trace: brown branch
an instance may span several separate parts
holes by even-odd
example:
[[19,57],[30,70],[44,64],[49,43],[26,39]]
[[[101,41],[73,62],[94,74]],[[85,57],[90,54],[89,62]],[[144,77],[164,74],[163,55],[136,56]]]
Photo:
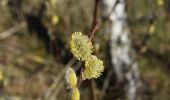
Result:
[[110,79],[113,73],[113,70],[109,70],[109,73],[108,71],[107,76],[103,84],[102,89],[100,96],[100,100],[104,100],[103,99],[106,93],[106,91],[109,85]]
[[[95,4],[93,14],[93,20],[91,30],[88,35],[89,35],[90,39],[91,42],[93,35],[94,37],[94,34],[97,30],[99,26],[97,19],[98,9],[99,0],[95,0]],[[83,68],[81,68],[81,69],[78,85],[77,83],[77,87],[81,87],[80,86],[83,80],[82,79],[82,74]]]
[[95,5],[93,13],[93,18],[92,29],[97,21],[98,8],[99,0],[95,0]]
[[91,82],[91,88],[90,86],[91,90],[91,96],[92,98],[90,99],[95,100],[97,100],[96,91],[96,83],[94,79],[92,79]]
[[80,86],[83,81],[82,77],[83,67],[81,67],[80,75],[79,80],[77,86],[77,87],[81,87]]
[[[95,0],[95,4],[93,14],[93,20],[91,28],[91,32],[89,34],[90,38],[90,42],[91,41],[93,37],[95,32],[96,32],[99,27],[99,22],[97,20],[98,10],[99,0]],[[96,84],[94,80],[92,78],[91,83],[91,88],[90,86],[91,90],[91,94],[92,100],[97,100],[95,89],[96,88]]]
[[92,23],[91,30],[88,35],[89,35],[90,39],[91,40],[94,34],[98,28],[99,27],[97,19],[98,12],[98,8],[99,0],[95,0],[95,4],[93,14],[93,19]]
[[90,36],[90,40],[91,42],[93,35],[94,37],[94,34],[97,30],[99,26],[98,22],[96,21],[94,24],[94,25],[90,34],[91,34]]
[[6,39],[7,38],[11,36],[15,33],[16,33],[22,29],[26,27],[26,23],[24,22],[22,22],[18,24],[4,32],[0,33],[0,40]]

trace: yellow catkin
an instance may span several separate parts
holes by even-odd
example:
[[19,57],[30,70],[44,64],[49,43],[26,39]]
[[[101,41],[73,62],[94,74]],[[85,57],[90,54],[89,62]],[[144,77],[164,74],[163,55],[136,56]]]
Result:
[[152,34],[155,32],[155,25],[152,24],[149,28],[149,33]]
[[103,63],[104,62],[96,57],[97,56],[92,55],[85,61],[85,65],[84,69],[82,73],[83,80],[88,79],[94,78],[98,78],[100,76],[104,69]]
[[75,69],[73,69],[69,67],[66,71],[65,77],[66,81],[67,84],[69,89],[76,87],[77,83],[77,79],[76,74],[74,70]]
[[83,33],[81,32],[76,32],[72,34],[70,42],[70,48],[73,55],[73,56],[79,60],[85,61],[91,54],[93,52],[93,48],[92,43],[88,37],[89,36],[83,35]]
[[69,96],[69,100],[80,100],[80,93],[77,87],[75,87],[71,89],[70,92]]
[[57,15],[53,15],[51,19],[51,23],[54,25],[58,24],[59,20],[58,16]]

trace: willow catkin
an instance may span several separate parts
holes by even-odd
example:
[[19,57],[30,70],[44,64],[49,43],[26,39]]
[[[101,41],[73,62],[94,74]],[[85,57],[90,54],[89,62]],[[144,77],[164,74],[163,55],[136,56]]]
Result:
[[94,78],[98,78],[100,76],[104,69],[103,63],[104,62],[96,57],[97,56],[91,55],[85,62],[85,66],[83,72],[82,71],[82,76],[83,80],[88,79]]
[[93,51],[93,47],[92,43],[88,37],[89,36],[83,35],[83,33],[81,32],[76,32],[72,34],[70,42],[70,48],[73,55],[73,56],[79,60],[85,61],[91,54]]

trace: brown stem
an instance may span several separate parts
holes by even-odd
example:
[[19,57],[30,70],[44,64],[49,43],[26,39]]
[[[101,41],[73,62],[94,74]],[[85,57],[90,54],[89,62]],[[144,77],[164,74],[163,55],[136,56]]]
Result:
[[90,33],[89,32],[90,40],[91,40],[94,34],[98,28],[99,24],[98,26],[97,16],[98,12],[98,8],[99,0],[95,0],[95,4],[93,14],[93,20]]
[[92,79],[91,82],[91,95],[92,99],[91,97],[92,100],[97,100],[96,93],[96,84],[94,79]]
[[98,8],[99,0],[95,0],[95,5],[93,13],[93,19],[92,26],[92,30],[94,28],[95,24],[97,21]]
[[98,22],[96,21],[92,30],[90,33],[91,34],[90,36],[90,40],[91,42],[93,35],[94,37],[94,34],[97,30],[99,26]]
[[[91,42],[93,35],[94,37],[94,34],[97,30],[99,26],[97,19],[98,9],[99,0],[95,0],[95,5],[93,13],[93,20],[91,30],[88,35],[89,35],[90,39]],[[82,76],[83,69],[81,66],[81,70],[78,84],[77,83],[77,87],[79,87],[83,81]]]
[[79,80],[77,86],[77,87],[81,87],[80,86],[83,81],[82,77],[83,67],[81,67],[80,75]]

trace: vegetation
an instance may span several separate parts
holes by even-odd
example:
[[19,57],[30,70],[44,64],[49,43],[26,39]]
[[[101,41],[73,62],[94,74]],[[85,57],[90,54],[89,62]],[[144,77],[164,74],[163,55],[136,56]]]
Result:
[[[0,0],[0,13],[1,11],[0,20],[0,99],[9,100],[7,99],[16,100],[33,100],[37,99],[42,100],[51,100],[53,99],[66,100],[69,95],[79,95],[81,100],[99,100],[99,98],[104,98],[104,100],[122,99],[124,95],[119,86],[115,81],[115,76],[110,67],[108,52],[109,48],[107,45],[109,41],[109,34],[105,34],[104,28],[108,24],[101,21],[104,20],[100,16],[100,9],[98,15],[99,27],[91,40],[92,43],[88,43],[87,48],[85,45],[82,49],[88,49],[89,54],[81,52],[77,54],[71,54],[77,52],[69,47],[70,45],[75,46],[70,40],[73,32],[80,31],[83,33],[90,33],[93,19],[93,13],[95,2],[92,0],[55,0],[48,0]],[[130,30],[130,37],[132,40],[132,45],[136,52],[136,60],[138,61],[142,86],[141,92],[142,100],[170,100],[170,81],[169,77],[170,67],[170,34],[170,4],[169,0],[127,0],[127,19]],[[67,90],[68,84],[66,83],[64,78],[67,67],[74,73],[73,78],[76,74],[77,79],[74,78],[73,82],[69,83],[72,88],[71,92]],[[103,74],[96,72],[96,74],[88,71],[88,67],[95,64],[94,68],[101,72],[105,66]],[[81,83],[80,87],[77,87],[79,78],[81,74],[79,73],[83,73],[84,81]],[[79,39],[82,41],[89,42],[86,36],[90,34],[84,34],[80,36],[87,39]],[[85,67],[84,72],[81,72],[81,67]],[[101,66],[102,69],[97,69],[97,66]],[[89,62],[83,62],[88,58]],[[96,78],[98,79],[91,79],[91,77]],[[81,56],[87,56],[84,58]],[[79,92],[81,94],[75,94]],[[16,1],[15,3],[11,1]],[[77,49],[80,48],[73,47]],[[93,74],[93,76],[88,76]]]

